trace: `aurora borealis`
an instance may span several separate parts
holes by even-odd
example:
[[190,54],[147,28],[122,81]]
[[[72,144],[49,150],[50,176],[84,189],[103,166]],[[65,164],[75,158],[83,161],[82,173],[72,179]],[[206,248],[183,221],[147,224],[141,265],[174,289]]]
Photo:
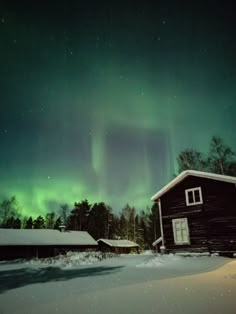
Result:
[[59,204],[66,203],[72,206],[74,202],[87,198],[91,202],[104,201],[118,211],[127,203],[141,209],[151,204],[150,197],[173,177],[176,170],[176,158],[181,149],[194,148],[204,151],[213,135],[219,135],[236,151],[236,39],[234,26],[235,14],[234,0],[218,4],[214,1],[191,2],[157,1],[153,4],[143,2],[75,1],[60,1],[56,4],[16,2],[1,2],[0,13],[1,62],[0,149],[0,199],[15,195],[22,207],[22,213],[34,215],[58,209]]

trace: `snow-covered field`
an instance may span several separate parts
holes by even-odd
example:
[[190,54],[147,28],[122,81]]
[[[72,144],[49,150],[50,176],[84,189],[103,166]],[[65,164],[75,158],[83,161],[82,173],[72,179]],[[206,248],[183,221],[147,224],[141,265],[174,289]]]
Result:
[[66,313],[70,314],[77,313],[119,314],[117,313],[144,314],[152,313],[165,314],[169,313],[184,314],[196,314],[200,313],[217,314],[236,314],[236,258],[230,259],[217,256],[190,256],[186,257],[173,255],[157,256],[149,254],[137,255],[124,255],[101,260],[101,256],[93,252],[89,257],[85,253],[78,255],[71,253],[66,257],[62,257],[55,260],[47,259],[40,261],[34,260],[29,262],[19,260],[11,262],[0,262],[0,314],[18,314]]

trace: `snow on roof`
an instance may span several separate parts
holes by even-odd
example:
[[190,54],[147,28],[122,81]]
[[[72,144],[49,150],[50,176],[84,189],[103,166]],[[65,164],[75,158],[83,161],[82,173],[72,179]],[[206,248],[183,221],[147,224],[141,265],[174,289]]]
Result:
[[136,243],[128,240],[118,240],[102,239],[103,238],[97,240],[99,241],[97,242],[101,241],[112,247],[137,247],[140,246]]
[[7,245],[97,245],[97,242],[85,231],[69,231],[61,232],[57,230],[47,229],[0,229],[0,245],[4,246]]
[[193,170],[188,170],[184,171],[171,181],[159,191],[154,195],[151,198],[152,202],[156,200],[163,195],[173,187],[184,179],[188,176],[193,176],[221,181],[225,182],[232,183],[236,184],[236,177],[228,176],[217,174],[204,172]]

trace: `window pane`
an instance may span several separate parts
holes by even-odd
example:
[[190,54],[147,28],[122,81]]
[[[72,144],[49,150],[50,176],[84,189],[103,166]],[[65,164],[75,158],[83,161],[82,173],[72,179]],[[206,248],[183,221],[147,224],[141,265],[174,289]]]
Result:
[[175,222],[175,229],[178,230],[180,229],[180,223],[179,222]]
[[181,231],[176,231],[176,239],[178,242],[182,241]]
[[195,202],[200,202],[200,195],[199,190],[195,190],[194,193],[195,198]]
[[187,234],[184,238],[183,236],[183,242],[188,243],[189,242]]
[[193,191],[188,191],[188,201],[190,204],[194,202],[193,195]]

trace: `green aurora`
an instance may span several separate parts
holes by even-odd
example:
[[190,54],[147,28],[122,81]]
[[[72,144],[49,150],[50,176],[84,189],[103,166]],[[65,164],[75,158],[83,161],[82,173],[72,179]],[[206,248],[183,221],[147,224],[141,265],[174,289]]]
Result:
[[58,209],[60,204],[67,203],[72,207],[74,202],[87,198],[91,202],[105,201],[117,212],[127,203],[143,209],[151,205],[150,197],[172,178],[177,169],[176,158],[181,149],[194,148],[205,152],[212,136],[219,135],[235,150],[236,144],[236,78],[235,65],[236,43],[232,28],[233,18],[230,5],[221,7],[215,4],[213,10],[208,3],[178,7],[170,1],[158,2],[153,6],[144,3],[135,6],[97,2],[92,5],[67,1],[58,5],[56,9],[50,4],[38,4],[34,7],[2,4],[0,29],[1,43],[0,55],[1,59],[0,153],[0,199],[15,195],[21,206],[23,215],[37,215]]

